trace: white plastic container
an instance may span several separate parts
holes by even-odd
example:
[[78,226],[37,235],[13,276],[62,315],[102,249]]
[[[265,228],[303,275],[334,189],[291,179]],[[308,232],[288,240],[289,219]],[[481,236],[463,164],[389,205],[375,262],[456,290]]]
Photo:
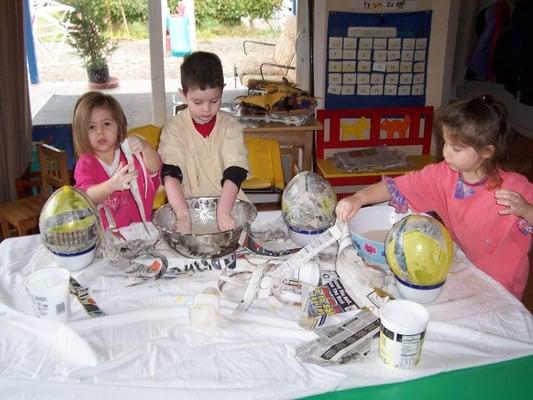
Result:
[[70,321],[70,305],[69,298],[70,276],[69,271],[63,268],[53,267],[39,270],[33,273],[26,278],[25,285],[33,301],[34,309],[37,316],[40,317],[55,319],[65,322]]
[[320,281],[320,267],[318,263],[314,261],[308,261],[302,265],[296,270],[294,275],[295,279],[299,281],[307,284],[313,286],[318,286]]
[[379,351],[382,362],[389,367],[401,369],[409,369],[417,365],[420,360],[421,352],[426,329],[429,319],[429,315],[424,306],[415,302],[408,300],[391,300],[384,304],[380,310],[381,325]]

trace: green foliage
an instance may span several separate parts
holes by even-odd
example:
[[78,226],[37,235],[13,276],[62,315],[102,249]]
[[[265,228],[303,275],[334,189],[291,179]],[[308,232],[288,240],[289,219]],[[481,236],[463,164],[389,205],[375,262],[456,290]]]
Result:
[[274,12],[280,9],[282,4],[282,0],[242,0],[245,6],[247,12],[247,16],[253,19],[261,19],[268,20],[273,16]]
[[224,37],[238,37],[257,38],[257,40],[275,41],[279,36],[279,32],[271,29],[263,29],[259,30],[253,27],[248,27],[244,25],[230,25],[222,24],[219,22],[210,20],[211,24],[210,25],[204,24],[201,28],[197,30],[197,36],[198,40],[209,40],[213,38]]
[[[146,22],[148,13],[147,8],[147,0],[87,0],[87,2],[92,4],[96,7],[102,9],[113,26],[119,26],[123,24],[123,19],[122,10],[124,15],[129,24],[135,22]],[[75,4],[81,2],[78,0],[64,0],[61,2],[75,7]]]
[[82,59],[85,66],[88,70],[97,70],[107,65],[107,57],[116,49],[116,45],[106,33],[106,28],[109,23],[109,19],[106,14],[101,0],[72,0],[68,3],[76,9],[71,13],[69,21],[70,24],[69,29],[68,44],[75,48],[78,54]]
[[195,14],[197,22],[200,26],[207,20],[217,20],[228,24],[237,23],[240,21],[240,17],[244,15],[242,7],[242,2],[239,0],[200,0],[195,3]]
[[[195,13],[196,21],[200,28],[206,27],[211,28],[217,23],[224,25],[231,25],[240,24],[240,18],[243,17],[269,19],[281,6],[283,0],[195,0]],[[175,11],[180,0],[168,0],[168,5],[171,12]]]
[[[226,32],[230,33],[241,25],[240,17],[256,18],[268,20],[281,6],[283,0],[195,0],[195,14],[198,32],[199,36],[207,36],[219,34]],[[127,37],[126,30],[124,24],[124,16],[127,20],[131,38],[140,39],[147,37],[147,0],[62,0],[63,3],[70,5],[78,9],[81,5],[85,9],[95,10],[106,21],[102,30],[117,37]],[[168,0],[168,6],[171,13],[176,13],[179,0]]]
[[137,40],[148,39],[149,37],[148,27],[146,23],[140,22],[134,22],[128,24],[128,29],[127,31],[124,25],[118,26],[117,30],[115,30],[113,34],[114,38],[131,40],[132,39]]
[[147,17],[148,13],[146,0],[106,0],[109,10],[108,12],[112,22],[116,26],[123,23],[123,18],[121,8],[121,4],[128,24],[135,22],[147,22]]

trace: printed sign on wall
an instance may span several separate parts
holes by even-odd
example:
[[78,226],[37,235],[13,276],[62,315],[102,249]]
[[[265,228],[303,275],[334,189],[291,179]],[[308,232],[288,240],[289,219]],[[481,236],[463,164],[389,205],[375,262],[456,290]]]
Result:
[[325,104],[326,108],[347,108],[397,106],[419,106],[425,104],[427,65],[431,19],[431,11],[378,14],[338,12],[330,12],[328,23]]

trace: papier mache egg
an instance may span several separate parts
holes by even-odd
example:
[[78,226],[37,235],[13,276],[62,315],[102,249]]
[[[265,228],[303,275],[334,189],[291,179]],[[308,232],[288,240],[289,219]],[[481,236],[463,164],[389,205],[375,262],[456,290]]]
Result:
[[42,208],[39,221],[40,237],[44,245],[52,254],[54,261],[60,266],[73,270],[78,270],[84,268],[92,262],[99,239],[98,230],[98,213],[91,201],[84,192],[69,186],[64,186],[53,193]]
[[282,216],[284,221],[288,226],[291,237],[296,244],[303,246],[307,244],[333,224],[335,220],[335,207],[337,203],[336,195],[332,187],[328,181],[322,177],[312,172],[305,171],[294,176],[283,191],[282,198]]
[[454,245],[449,233],[445,227],[438,221],[430,216],[413,214],[405,217],[393,225],[385,240],[385,251],[388,264],[395,275],[403,281],[414,285],[425,286],[437,285],[445,281],[448,272],[453,262],[454,256]]

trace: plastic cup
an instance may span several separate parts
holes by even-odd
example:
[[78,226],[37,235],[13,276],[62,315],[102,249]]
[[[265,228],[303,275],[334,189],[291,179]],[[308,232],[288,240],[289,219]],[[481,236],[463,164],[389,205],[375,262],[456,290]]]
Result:
[[70,276],[69,271],[63,268],[54,267],[39,270],[33,273],[26,278],[25,285],[33,301],[34,311],[38,317],[54,319],[66,322],[70,319],[69,285]]
[[429,315],[424,306],[415,302],[408,300],[391,300],[384,304],[380,310],[381,325],[379,351],[382,362],[386,365],[392,368],[405,369],[410,369],[419,363],[420,357],[427,324],[429,320]]
[[320,281],[320,268],[318,262],[311,261],[302,265],[296,270],[295,277],[298,280],[312,286],[318,286]]

